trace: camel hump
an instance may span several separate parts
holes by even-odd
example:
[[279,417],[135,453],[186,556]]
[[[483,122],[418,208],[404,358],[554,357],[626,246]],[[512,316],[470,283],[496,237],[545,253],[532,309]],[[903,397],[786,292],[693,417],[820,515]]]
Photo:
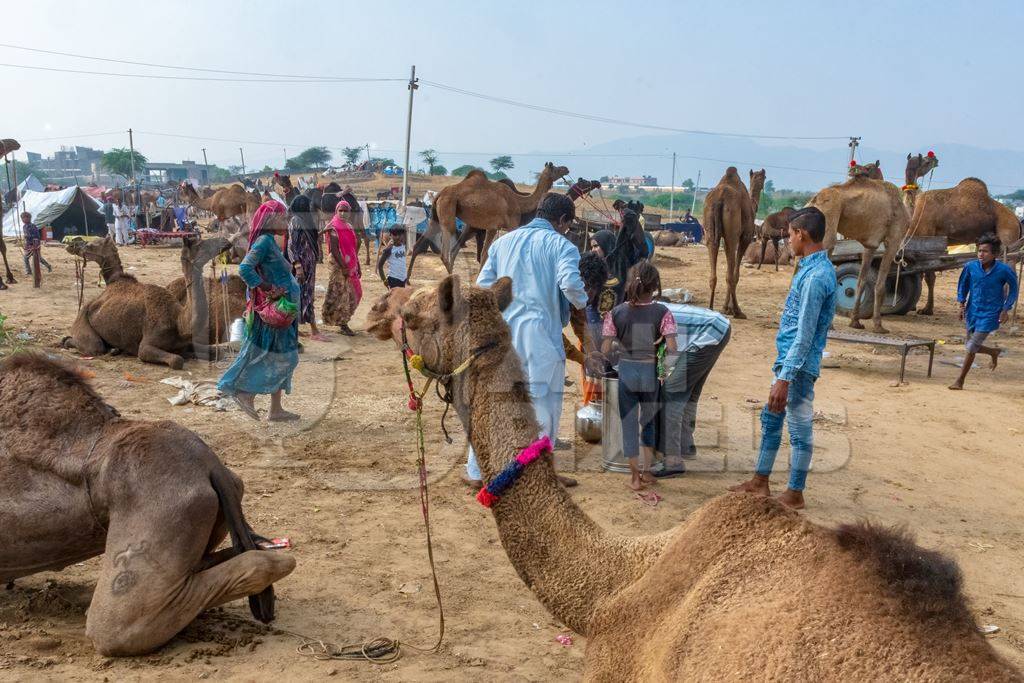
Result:
[[840,525],[834,532],[839,546],[856,557],[857,561],[871,565],[887,590],[899,597],[909,611],[926,620],[938,619],[973,628],[974,622],[962,592],[962,573],[953,559],[937,551],[924,549],[917,545],[912,535],[904,528],[890,528],[868,522]]
[[734,166],[729,166],[725,172],[724,177],[733,178],[731,177],[739,178],[738,168]]
[[976,177],[967,177],[962,180],[960,184],[975,184],[979,185],[988,194],[987,184],[982,180]]

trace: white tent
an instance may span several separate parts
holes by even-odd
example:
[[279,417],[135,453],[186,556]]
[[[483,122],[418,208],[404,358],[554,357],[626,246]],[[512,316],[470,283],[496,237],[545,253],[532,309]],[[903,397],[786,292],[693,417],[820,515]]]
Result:
[[45,187],[34,175],[30,174],[23,182],[18,185],[18,189],[19,195],[23,194],[27,191],[44,192]]
[[[21,227],[20,213],[25,210],[32,214],[36,223],[40,226],[71,210],[86,211],[90,214],[98,213],[101,203],[81,191],[76,185],[62,190],[52,192],[28,191],[24,193],[16,206],[12,206],[3,216],[2,233],[4,237],[15,237],[21,234]],[[106,232],[104,227],[98,235]]]

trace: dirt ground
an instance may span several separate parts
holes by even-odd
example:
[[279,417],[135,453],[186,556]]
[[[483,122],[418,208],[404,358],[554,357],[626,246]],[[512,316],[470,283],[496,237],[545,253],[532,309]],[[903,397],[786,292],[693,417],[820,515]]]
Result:
[[[97,570],[97,560],[17,581],[12,589],[0,592],[0,678],[11,680],[278,679],[337,677],[359,680],[546,680],[580,675],[586,639],[575,635],[569,648],[555,640],[569,630],[548,614],[519,580],[502,550],[491,518],[459,480],[464,440],[456,417],[447,419],[456,443],[446,446],[441,435],[439,400],[427,399],[426,430],[435,554],[445,607],[446,637],[437,655],[407,650],[403,659],[389,665],[317,660],[297,654],[297,633],[345,644],[387,635],[421,647],[434,643],[438,628],[416,487],[414,419],[407,409],[400,358],[394,347],[361,335],[307,343],[286,406],[305,416],[297,426],[256,425],[239,412],[168,405],[176,390],[158,381],[176,375],[215,379],[226,365],[190,362],[183,373],[117,356],[83,360],[55,347],[76,315],[76,291],[72,258],[56,246],[43,252],[56,268],[37,291],[25,279],[0,295],[0,310],[43,351],[68,358],[93,375],[97,391],[129,418],[173,418],[199,433],[246,482],[245,509],[252,526],[265,535],[290,537],[298,567],[277,586],[278,618],[271,629],[254,623],[241,600],[203,615],[160,651],[149,656],[115,660],[96,655],[84,634],[85,615]],[[994,374],[984,366],[972,372],[964,392],[948,391],[964,349],[953,301],[956,273],[938,276],[937,316],[886,318],[892,332],[939,339],[933,378],[926,378],[927,354],[909,358],[906,386],[895,386],[899,356],[865,346],[832,343],[817,390],[816,455],[807,493],[809,518],[827,525],[864,517],[913,529],[922,545],[949,553],[959,561],[978,623],[998,625],[994,646],[1018,666],[1024,667],[1024,520],[1023,415],[1024,340],[1002,331],[995,340],[1009,351]],[[768,394],[775,327],[792,271],[743,269],[739,296],[749,319],[735,321],[733,339],[710,378],[701,404],[697,440],[701,455],[686,477],[661,483],[662,503],[648,508],[627,491],[624,475],[601,472],[599,450],[578,441],[575,451],[558,453],[558,462],[581,481],[572,496],[603,526],[630,535],[666,530],[750,471],[757,438],[757,411]],[[656,259],[666,287],[688,287],[698,303],[706,302],[707,266],[704,247],[661,249]],[[166,283],[178,273],[175,248],[122,249],[124,265],[143,281]],[[571,367],[561,434],[571,436],[573,407],[579,392],[579,369]],[[384,290],[366,268],[366,295],[353,326],[360,330],[370,302]],[[443,273],[436,256],[420,260],[417,285],[433,282]],[[96,268],[87,270],[86,298],[98,295]],[[12,263],[20,263],[20,249],[11,246]],[[464,260],[459,267],[469,277],[474,266]],[[784,486],[784,466],[772,482]]]

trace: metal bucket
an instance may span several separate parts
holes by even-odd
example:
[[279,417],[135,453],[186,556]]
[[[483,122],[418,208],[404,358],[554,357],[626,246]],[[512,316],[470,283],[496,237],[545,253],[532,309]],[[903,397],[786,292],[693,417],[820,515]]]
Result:
[[605,470],[627,473],[630,471],[627,459],[623,456],[622,422],[619,415],[618,398],[618,379],[606,377],[602,381],[604,400],[602,419],[602,438],[601,442],[602,454],[602,465]]

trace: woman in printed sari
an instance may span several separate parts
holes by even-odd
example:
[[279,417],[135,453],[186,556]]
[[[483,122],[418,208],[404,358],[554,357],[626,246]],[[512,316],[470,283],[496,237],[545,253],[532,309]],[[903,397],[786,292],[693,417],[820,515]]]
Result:
[[302,195],[297,195],[292,201],[290,207],[290,219],[288,229],[288,256],[292,266],[292,271],[299,283],[300,289],[299,315],[298,320],[299,324],[310,324],[311,340],[327,342],[327,337],[320,332],[317,326],[315,307],[315,284],[316,268],[321,256],[319,237],[310,199]]
[[361,299],[362,294],[361,281],[361,273],[358,256],[358,241],[354,231],[346,219],[351,209],[349,203],[343,200],[338,203],[335,214],[327,231],[327,241],[332,269],[323,309],[323,319],[326,324],[337,325],[342,334],[352,337],[355,333],[348,324]]
[[268,394],[272,397],[268,421],[298,420],[300,416],[282,409],[281,392],[290,393],[293,373],[298,364],[298,318],[286,328],[275,328],[263,322],[256,310],[268,298],[274,301],[284,296],[297,306],[300,301],[300,288],[291,271],[291,266],[274,236],[280,237],[287,243],[288,226],[284,206],[276,201],[269,201],[261,205],[253,216],[248,241],[248,252],[239,267],[239,274],[249,288],[247,292],[246,331],[239,354],[217,384],[221,392],[232,397],[246,414],[258,421],[259,415],[254,405],[255,394]]

